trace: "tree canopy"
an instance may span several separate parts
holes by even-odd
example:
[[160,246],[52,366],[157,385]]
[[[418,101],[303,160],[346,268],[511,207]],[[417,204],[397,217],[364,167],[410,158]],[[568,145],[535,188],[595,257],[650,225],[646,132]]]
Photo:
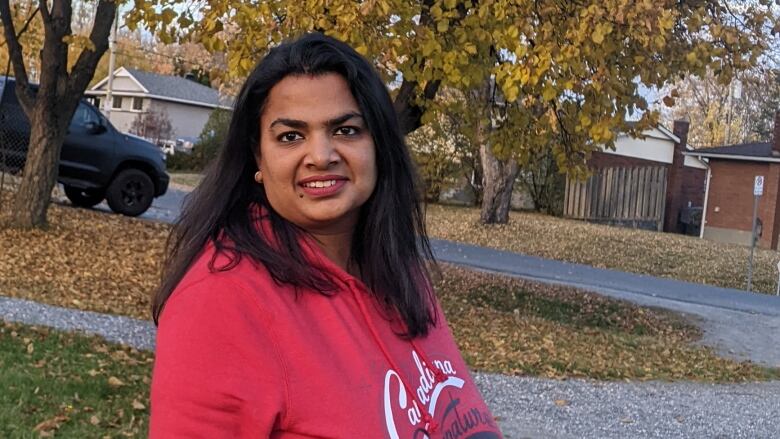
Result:
[[[310,31],[320,31],[346,41],[371,58],[390,84],[395,82],[396,104],[407,132],[432,118],[430,103],[442,86],[468,90],[493,77],[503,98],[513,106],[511,139],[496,141],[492,148],[500,155],[518,155],[525,149],[548,145],[551,135],[562,138],[554,154],[564,170],[579,154],[592,150],[594,144],[612,145],[616,130],[626,130],[625,117],[649,107],[638,85],[659,88],[685,75],[712,72],[724,82],[736,73],[754,66],[768,45],[777,24],[769,1],[731,2],[716,0],[681,2],[674,0],[585,0],[576,2],[555,0],[495,0],[481,1],[429,0],[370,0],[359,2],[348,0],[279,0],[259,3],[243,0],[204,0],[192,9],[165,7],[157,0],[137,0],[128,18],[130,27],[142,21],[164,40],[186,39],[202,43],[209,51],[224,56],[227,77],[243,77],[266,50],[284,38]],[[644,112],[635,132],[657,121],[657,112]],[[671,106],[674,92],[664,99]]]
[[764,66],[739,73],[731,84],[722,84],[710,73],[702,77],[690,76],[672,85],[679,95],[673,108],[661,109],[662,117],[667,120],[684,118],[690,121],[690,130],[688,136],[688,144],[694,147],[709,147],[758,141],[772,141],[775,114],[780,108],[780,70],[776,67]]

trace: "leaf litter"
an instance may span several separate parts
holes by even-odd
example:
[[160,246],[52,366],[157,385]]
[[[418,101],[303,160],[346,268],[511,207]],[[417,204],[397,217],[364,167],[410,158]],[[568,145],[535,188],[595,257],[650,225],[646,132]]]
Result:
[[[695,379],[713,381],[734,381],[763,378],[773,373],[751,364],[717,358],[710,350],[691,345],[700,335],[695,328],[670,313],[646,309],[572,289],[533,283],[445,266],[436,286],[455,336],[469,364],[477,369],[503,373],[557,377],[589,377],[603,379]],[[165,242],[170,225],[53,204],[49,210],[49,229],[28,231],[0,228],[0,246],[7,250],[0,254],[0,290],[5,295],[66,307],[149,319],[150,295],[158,285]],[[577,254],[577,263],[585,260],[606,242],[620,242],[628,246],[635,231],[593,231],[592,225],[531,215],[518,217],[515,212],[510,226],[489,227],[476,225],[476,210],[430,206],[428,226],[433,236],[485,245],[513,246],[510,250],[534,249],[539,256]],[[639,251],[634,243],[635,251],[622,250],[613,257],[625,264],[637,264]],[[579,238],[580,243],[560,244],[556,234],[567,236],[575,233],[599,237]],[[112,347],[94,346],[94,355],[110,354]],[[128,359],[110,355],[98,365]],[[89,378],[103,369],[93,366],[84,370]],[[549,221],[554,231],[542,233]],[[135,376],[147,382],[149,377]]]

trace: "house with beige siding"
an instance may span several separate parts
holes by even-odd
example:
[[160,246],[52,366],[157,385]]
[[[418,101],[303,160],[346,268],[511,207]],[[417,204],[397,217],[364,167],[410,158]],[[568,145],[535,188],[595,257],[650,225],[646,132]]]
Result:
[[110,109],[106,109],[106,98],[108,83],[108,76],[98,82],[85,93],[106,115],[114,126],[122,132],[128,132],[134,120],[143,114],[152,111],[165,114],[170,121],[173,129],[170,140],[182,139],[194,139],[199,136],[212,111],[218,108],[232,110],[229,99],[220,95],[218,91],[187,78],[163,75],[128,68],[120,67],[114,73],[111,96]]

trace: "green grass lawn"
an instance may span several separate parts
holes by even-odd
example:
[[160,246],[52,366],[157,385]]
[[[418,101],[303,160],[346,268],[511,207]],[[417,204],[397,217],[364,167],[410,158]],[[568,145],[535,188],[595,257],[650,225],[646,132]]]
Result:
[[145,437],[148,429],[148,392],[151,372],[152,354],[110,344],[97,337],[79,335],[0,321],[0,390],[0,438],[69,437],[74,438],[129,437]]
[[[503,225],[483,225],[479,223],[479,209],[438,205],[429,205],[426,228],[432,237],[522,253],[540,257],[604,268],[732,288],[745,289],[749,249],[742,246],[717,243],[689,236],[600,225],[525,212],[511,212],[509,224]],[[774,294],[778,275],[776,266],[780,259],[780,252],[756,248],[753,281],[755,291]]]

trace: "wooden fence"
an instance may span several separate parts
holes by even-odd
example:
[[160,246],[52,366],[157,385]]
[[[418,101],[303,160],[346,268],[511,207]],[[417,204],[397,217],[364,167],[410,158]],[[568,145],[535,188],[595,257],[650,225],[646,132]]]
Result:
[[667,176],[667,168],[660,166],[650,166],[648,167],[613,167],[596,170],[592,176],[585,181],[567,179],[564,205],[564,216],[584,220],[663,230]]

